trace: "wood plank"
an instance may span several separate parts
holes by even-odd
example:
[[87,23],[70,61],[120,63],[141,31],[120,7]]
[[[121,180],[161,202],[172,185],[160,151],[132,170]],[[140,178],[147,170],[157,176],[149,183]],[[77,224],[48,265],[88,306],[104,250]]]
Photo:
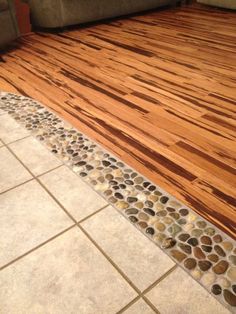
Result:
[[236,207],[235,203],[236,169],[235,145],[236,130],[236,35],[235,30],[236,24],[235,13],[194,4],[184,7],[160,10],[85,27],[78,26],[60,33],[33,33],[20,39],[13,49],[6,52],[0,65],[0,89],[32,97],[42,102],[127,163],[236,239]]

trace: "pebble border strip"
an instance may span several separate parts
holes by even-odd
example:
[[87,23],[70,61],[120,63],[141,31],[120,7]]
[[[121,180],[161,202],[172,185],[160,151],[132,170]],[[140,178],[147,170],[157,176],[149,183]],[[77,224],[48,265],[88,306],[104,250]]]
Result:
[[38,140],[42,142],[69,167],[81,177],[133,224],[160,247],[177,263],[233,313],[236,313],[236,245],[235,241],[190,209],[179,202],[173,197],[128,166],[91,140],[33,99],[9,93],[0,92],[0,109],[9,114],[33,134]]

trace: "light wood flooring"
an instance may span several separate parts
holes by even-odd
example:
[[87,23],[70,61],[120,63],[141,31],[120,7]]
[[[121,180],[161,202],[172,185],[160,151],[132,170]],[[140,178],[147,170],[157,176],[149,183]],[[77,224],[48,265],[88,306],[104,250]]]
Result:
[[4,62],[0,62],[0,89],[33,97],[55,111],[137,170],[235,238],[236,220],[235,201],[236,173],[236,146],[235,142],[236,110],[236,13],[204,6],[193,5],[179,8],[168,8],[117,20],[66,30],[58,34],[41,33],[33,33],[22,38],[12,50],[2,55]]

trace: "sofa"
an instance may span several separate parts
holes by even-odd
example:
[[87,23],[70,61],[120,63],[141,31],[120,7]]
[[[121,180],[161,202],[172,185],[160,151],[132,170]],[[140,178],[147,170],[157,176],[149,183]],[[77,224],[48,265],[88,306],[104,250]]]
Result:
[[156,8],[167,5],[174,4],[177,0],[27,0],[30,7],[32,20],[34,25],[45,28],[56,28],[95,21],[124,15]]
[[220,7],[228,9],[236,9],[236,0],[197,0],[197,2],[208,5],[217,6],[215,7]]
[[3,48],[9,42],[15,39],[19,36],[19,32],[16,19],[14,7],[14,1],[12,0],[0,0],[0,48]]

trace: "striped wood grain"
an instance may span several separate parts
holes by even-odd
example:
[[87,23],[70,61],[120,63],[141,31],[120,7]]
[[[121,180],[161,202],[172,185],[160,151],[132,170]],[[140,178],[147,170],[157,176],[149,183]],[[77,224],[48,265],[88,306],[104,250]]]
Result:
[[0,89],[15,92],[37,99],[71,122],[86,134],[100,143],[132,166],[207,219],[235,238],[236,216],[235,208],[236,164],[235,126],[236,108],[236,92],[235,88],[236,76],[236,15],[232,12],[194,5],[192,6],[162,10],[87,27],[78,27],[58,34],[34,33],[21,39],[15,49],[5,54],[0,69]]

